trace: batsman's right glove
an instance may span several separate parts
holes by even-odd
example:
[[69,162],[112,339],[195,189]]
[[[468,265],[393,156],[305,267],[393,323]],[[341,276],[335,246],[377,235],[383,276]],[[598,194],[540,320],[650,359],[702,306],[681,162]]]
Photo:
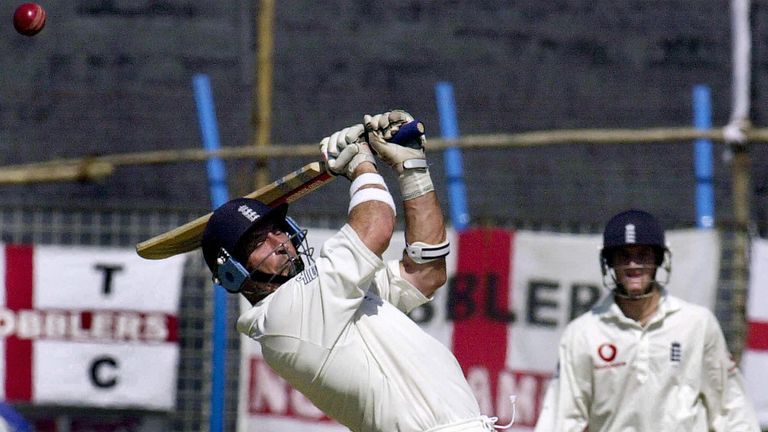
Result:
[[338,131],[323,139],[320,144],[320,150],[323,158],[326,163],[329,170],[334,174],[339,175],[343,175],[351,180],[356,167],[363,162],[369,162],[376,165],[376,163],[369,146],[364,139],[364,130],[363,125],[359,124]]
[[413,141],[400,144],[391,142],[392,137],[398,132],[401,126],[414,120],[413,116],[402,110],[395,110],[372,116],[366,114],[363,121],[368,137],[368,143],[379,158],[395,170],[398,175],[398,179],[403,200],[413,199],[433,191],[434,187],[429,172],[424,148],[426,143],[425,136],[421,135]]

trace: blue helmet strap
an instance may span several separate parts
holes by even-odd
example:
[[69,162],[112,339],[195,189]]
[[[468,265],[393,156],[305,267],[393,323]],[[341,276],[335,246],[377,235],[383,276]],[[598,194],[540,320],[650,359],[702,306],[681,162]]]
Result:
[[232,258],[223,248],[218,259],[219,264],[217,270],[217,274],[214,280],[215,283],[219,284],[230,293],[236,293],[240,292],[244,284],[249,278],[249,273],[238,261]]

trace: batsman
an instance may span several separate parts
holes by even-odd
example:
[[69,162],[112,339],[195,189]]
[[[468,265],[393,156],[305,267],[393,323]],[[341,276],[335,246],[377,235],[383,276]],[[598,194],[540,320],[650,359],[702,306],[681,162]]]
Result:
[[[287,216],[287,204],[271,208],[256,200],[241,198],[230,201],[214,211],[205,228],[202,240],[204,258],[216,281],[231,293],[241,293],[253,306],[239,317],[236,328],[260,344],[266,364],[329,416],[354,431],[494,431],[495,418],[484,417],[455,357],[445,346],[422,330],[405,314],[428,301],[447,280],[445,258],[450,252],[443,216],[432,182],[424,150],[426,140],[423,135],[411,142],[396,144],[393,139],[400,127],[414,120],[410,114],[396,110],[373,116],[365,115],[362,123],[342,129],[321,140],[320,153],[331,173],[350,179],[348,214],[346,224],[324,244],[315,260],[306,244],[306,233]],[[401,259],[390,262],[381,260],[394,232],[397,207],[383,178],[377,170],[384,165],[396,172],[403,203],[406,246]]]

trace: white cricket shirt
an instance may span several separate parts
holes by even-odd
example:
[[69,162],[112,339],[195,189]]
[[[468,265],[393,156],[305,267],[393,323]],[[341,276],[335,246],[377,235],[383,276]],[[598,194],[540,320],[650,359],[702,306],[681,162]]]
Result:
[[399,263],[395,261],[386,264],[366,247],[349,224],[324,244],[315,265],[295,277],[242,315],[238,321],[237,330],[260,342],[266,363],[329,416],[355,431],[428,431],[452,424],[451,430],[472,431],[489,430],[481,418],[478,405],[453,354],[442,344],[419,328],[405,313],[428,301],[422,293],[399,276]]
[[552,381],[536,428],[536,432],[582,432],[588,427],[589,432],[689,431],[758,432],[759,428],[753,408],[746,398],[740,373],[730,357],[718,322],[709,310],[668,295],[664,292],[657,312],[645,328],[622,313],[611,293],[591,311],[571,322],[565,329],[559,348],[559,376]]

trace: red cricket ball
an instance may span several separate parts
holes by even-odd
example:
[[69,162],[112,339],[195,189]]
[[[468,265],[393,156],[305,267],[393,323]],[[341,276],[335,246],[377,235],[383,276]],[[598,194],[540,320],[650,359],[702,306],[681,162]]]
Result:
[[23,35],[32,36],[40,32],[44,27],[46,19],[46,14],[44,9],[39,4],[33,3],[22,3],[15,11],[13,21],[14,26],[17,32]]

